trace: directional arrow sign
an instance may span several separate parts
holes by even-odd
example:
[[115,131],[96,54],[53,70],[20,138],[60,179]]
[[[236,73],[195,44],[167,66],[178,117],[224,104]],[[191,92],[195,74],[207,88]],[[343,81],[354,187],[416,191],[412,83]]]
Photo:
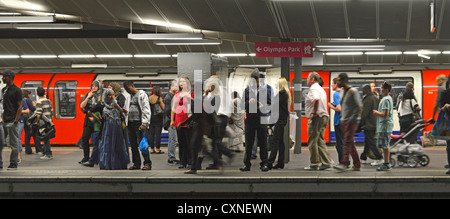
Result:
[[279,42],[281,43],[275,42],[255,42],[255,49],[256,57],[313,57],[313,42]]

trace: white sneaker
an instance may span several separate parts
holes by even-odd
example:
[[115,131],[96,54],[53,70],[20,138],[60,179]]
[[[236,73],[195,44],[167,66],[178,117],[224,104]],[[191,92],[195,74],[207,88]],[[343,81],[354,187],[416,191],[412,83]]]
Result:
[[384,163],[384,159],[379,159],[381,160],[376,160],[369,165],[373,166],[378,166]]
[[345,172],[348,168],[347,166],[343,164],[338,164],[340,165],[333,166],[333,168],[341,172]]
[[50,160],[54,158],[51,156],[45,155],[39,158],[42,160]]

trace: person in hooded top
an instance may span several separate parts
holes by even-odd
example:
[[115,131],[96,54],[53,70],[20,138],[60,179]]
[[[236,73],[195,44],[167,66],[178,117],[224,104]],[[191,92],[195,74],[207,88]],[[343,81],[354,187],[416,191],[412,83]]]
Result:
[[83,132],[81,141],[81,145],[83,149],[83,159],[78,163],[82,164],[88,161],[90,157],[90,147],[89,140],[94,132],[94,126],[92,120],[89,115],[88,111],[99,102],[101,101],[102,87],[99,81],[93,81],[91,85],[91,90],[85,95],[81,101],[80,107],[86,115],[83,126]]

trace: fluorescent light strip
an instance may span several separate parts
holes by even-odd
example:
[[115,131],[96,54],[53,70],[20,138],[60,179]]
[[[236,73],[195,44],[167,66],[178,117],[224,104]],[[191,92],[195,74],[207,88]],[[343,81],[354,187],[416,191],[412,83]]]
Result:
[[55,22],[55,18],[51,16],[0,16],[0,23],[23,23],[42,22]]
[[405,54],[412,55],[423,54],[441,54],[441,51],[406,51],[402,53]]
[[365,52],[365,55],[400,55],[403,53],[400,51],[386,51],[382,52]]
[[442,51],[442,54],[450,54],[450,51]]
[[166,22],[154,20],[145,20],[144,23],[152,25],[168,27],[176,28],[187,29],[192,30],[193,28],[187,25],[171,23],[170,22]]
[[361,48],[355,48],[351,49],[320,49],[320,51],[331,51],[329,52],[334,51],[382,51],[385,49],[383,48],[365,48],[367,49]]
[[171,55],[167,54],[135,54],[134,57],[137,58],[164,58],[171,57]]
[[130,54],[103,54],[99,55],[96,55],[97,58],[129,58],[134,57]]
[[383,48],[386,46],[384,45],[317,45],[314,47],[319,48]]
[[71,67],[74,68],[107,68],[107,64],[72,64]]
[[217,56],[227,57],[231,57],[244,56],[248,56],[248,54],[246,53],[220,53],[216,55],[219,55]]
[[164,34],[150,33],[141,33],[143,34],[137,33],[129,33],[128,35],[128,39],[139,40],[199,40],[203,39],[203,34],[198,34],[178,33],[168,33]]
[[363,52],[327,52],[326,55],[363,55]]
[[202,40],[195,40],[187,41],[189,40],[184,41],[180,40],[167,40],[161,41],[163,40],[157,41],[153,41],[155,45],[219,45],[223,42],[220,40],[214,40],[208,39],[204,39]]
[[38,59],[43,58],[57,58],[57,56],[55,55],[22,55],[19,57],[27,59],[36,58]]
[[58,58],[95,58],[95,55],[89,54],[86,54],[82,55],[58,55]]
[[82,29],[84,25],[80,24],[75,24],[59,23],[55,23],[43,24],[37,23],[35,24],[18,24],[14,25],[14,28],[17,29]]
[[432,57],[428,56],[422,54],[418,54],[418,56],[424,58],[429,59]]
[[18,58],[21,56],[17,55],[0,55],[0,59],[7,59]]

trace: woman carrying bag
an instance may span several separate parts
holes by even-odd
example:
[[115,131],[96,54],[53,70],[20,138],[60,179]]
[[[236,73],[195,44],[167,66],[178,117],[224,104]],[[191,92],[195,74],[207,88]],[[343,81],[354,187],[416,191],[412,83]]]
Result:
[[[404,93],[398,108],[399,117],[400,129],[400,133],[407,133],[408,129],[411,125],[413,123],[417,120],[421,118],[419,113],[421,109],[416,100],[412,88],[406,88],[405,93]],[[412,143],[416,141],[416,139],[409,139],[408,142]],[[410,136],[414,137],[416,136],[412,135]]]

